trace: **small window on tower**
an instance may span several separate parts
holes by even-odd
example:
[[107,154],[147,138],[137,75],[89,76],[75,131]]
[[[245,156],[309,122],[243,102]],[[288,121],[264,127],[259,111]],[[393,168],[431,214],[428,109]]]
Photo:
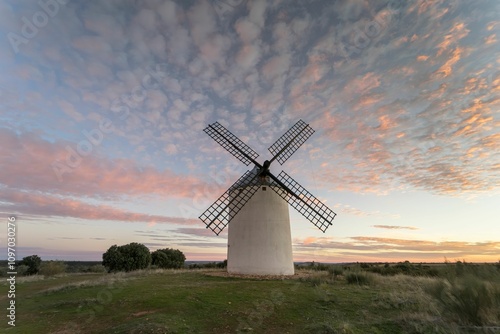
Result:
[[264,185],[262,188],[263,191],[266,191],[266,187]]

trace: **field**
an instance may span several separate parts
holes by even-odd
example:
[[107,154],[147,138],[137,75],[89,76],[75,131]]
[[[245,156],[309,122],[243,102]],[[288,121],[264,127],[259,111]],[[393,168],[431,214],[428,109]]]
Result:
[[[228,276],[222,269],[145,270],[127,273],[73,273],[46,277],[39,275],[18,278],[16,290],[16,327],[8,326],[4,315],[0,331],[8,333],[251,333],[500,333],[500,270],[497,265],[446,264],[435,268],[434,277],[412,273],[384,275],[377,273],[395,266],[356,265],[348,266],[308,266],[298,271],[292,279],[239,277]],[[6,283],[2,280],[0,302],[4,311],[7,299]]]

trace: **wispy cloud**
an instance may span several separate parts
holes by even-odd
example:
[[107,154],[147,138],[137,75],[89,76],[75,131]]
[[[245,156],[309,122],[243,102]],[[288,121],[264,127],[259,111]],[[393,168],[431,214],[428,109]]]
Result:
[[92,220],[105,220],[125,222],[145,222],[154,224],[159,223],[186,225],[199,224],[198,220],[193,219],[136,213],[119,209],[106,205],[97,205],[89,204],[79,200],[50,195],[42,193],[35,193],[2,189],[4,190],[0,194],[0,210],[6,212],[43,217],[65,217]]
[[[26,190],[34,190],[62,195],[102,197],[117,197],[125,195],[137,195],[152,194],[163,196],[182,198],[191,198],[195,193],[202,192],[207,183],[196,177],[176,174],[168,170],[162,171],[155,168],[138,164],[134,160],[122,159],[111,159],[96,155],[84,157],[79,165],[73,168],[76,156],[72,154],[71,142],[50,142],[33,133],[26,133],[19,135],[10,130],[4,129],[0,134],[0,139],[3,144],[0,148],[0,164],[2,171],[0,178],[0,183],[8,187]],[[60,168],[64,168],[63,180],[59,182],[57,174],[62,172]]]
[[387,225],[373,225],[373,227],[383,229],[399,229],[414,230],[418,230],[418,228],[410,226],[405,226]]
[[395,214],[385,213],[378,211],[364,211],[346,204],[336,203],[333,207],[337,209],[339,213],[349,214],[361,217],[380,217],[396,219],[400,218],[400,214]]
[[353,259],[368,261],[401,261],[409,258],[418,259],[424,261],[431,261],[442,262],[445,258],[454,259],[469,259],[473,261],[497,261],[498,253],[500,249],[500,242],[496,241],[479,242],[447,241],[438,242],[426,240],[421,240],[386,238],[358,236],[340,240],[329,237],[310,237],[302,239],[294,239],[294,246],[296,257],[313,257],[317,256],[330,262],[336,262],[349,261]]

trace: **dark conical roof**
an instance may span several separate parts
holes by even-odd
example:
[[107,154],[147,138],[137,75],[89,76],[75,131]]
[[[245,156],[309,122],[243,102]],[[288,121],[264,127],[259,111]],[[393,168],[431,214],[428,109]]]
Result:
[[268,177],[266,177],[263,179],[257,175],[260,173],[260,169],[256,166],[243,178],[240,179],[239,182],[235,183],[231,188],[231,189],[235,189],[250,186],[255,186],[266,185],[273,186],[271,185],[277,186],[277,185],[273,180]]

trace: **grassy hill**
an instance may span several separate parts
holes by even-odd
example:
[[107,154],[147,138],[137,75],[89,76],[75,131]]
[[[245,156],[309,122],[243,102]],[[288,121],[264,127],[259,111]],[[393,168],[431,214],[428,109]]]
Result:
[[[458,272],[455,264],[441,267],[438,277],[400,275],[386,276],[353,267],[328,266],[302,269],[292,279],[272,278],[232,277],[217,269],[188,270],[150,270],[116,274],[98,273],[75,273],[52,277],[34,276],[18,277],[16,299],[16,327],[8,326],[4,316],[0,331],[7,333],[253,333],[493,333],[500,332],[500,272],[495,265],[478,266],[473,269],[461,268]],[[4,311],[7,300],[6,282],[1,287],[0,303]]]

